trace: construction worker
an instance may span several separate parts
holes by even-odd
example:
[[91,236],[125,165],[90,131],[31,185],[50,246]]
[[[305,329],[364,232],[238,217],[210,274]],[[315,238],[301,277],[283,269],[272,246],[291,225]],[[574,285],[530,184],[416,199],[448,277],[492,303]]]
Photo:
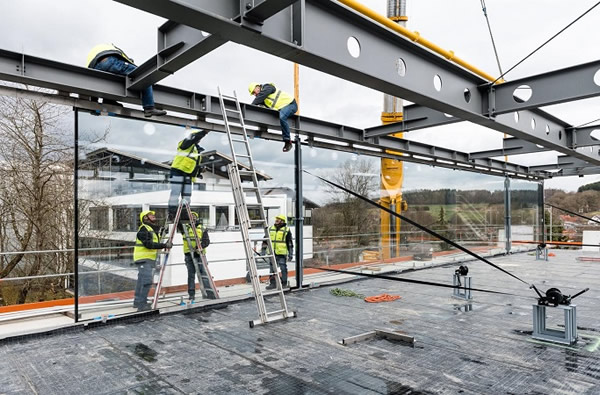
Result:
[[202,160],[201,152],[205,149],[198,145],[200,141],[208,132],[204,130],[195,130],[186,138],[178,142],[177,153],[171,165],[170,178],[170,184],[171,190],[168,205],[168,211],[169,221],[173,220],[176,214],[180,196],[184,199],[190,200],[192,189],[192,183],[198,178],[202,178],[201,172],[204,170],[200,165]]
[[138,275],[133,306],[140,311],[150,310],[150,306],[147,302],[148,293],[152,285],[153,275],[153,270],[156,264],[158,250],[163,249],[170,249],[173,243],[160,243],[158,234],[159,232],[154,211],[147,210],[140,213],[140,220],[141,224],[138,230],[134,250],[134,263],[137,267],[138,271]]
[[[126,55],[121,49],[111,44],[99,44],[88,53],[86,67],[119,75],[127,75],[137,68],[133,60]],[[154,103],[152,86],[147,86],[141,91],[142,97],[142,103],[145,117],[160,116],[166,115],[166,111],[156,109]],[[122,106],[113,100],[104,100],[104,103]]]
[[[271,242],[275,251],[274,253],[277,264],[281,270],[281,281],[284,288],[288,286],[287,281],[287,261],[292,261],[293,253],[293,242],[290,229],[286,224],[286,215],[281,214],[277,216],[276,215],[274,225],[269,230]],[[270,270],[270,283],[265,289],[272,289],[276,288],[276,281],[274,276],[277,274],[275,268],[271,267]],[[265,255],[266,247],[264,244],[262,254]]]
[[259,105],[274,109],[279,111],[280,124],[282,129],[282,134],[284,143],[283,152],[288,152],[292,147],[289,125],[287,121],[288,117],[297,112],[298,108],[296,101],[293,96],[281,90],[277,90],[273,83],[260,84],[253,81],[248,88],[250,94],[256,96],[251,105]]
[[[196,238],[192,227],[187,225],[187,238],[184,232],[184,226],[180,224],[179,229],[183,236],[183,249],[185,257],[185,263],[187,268],[188,294],[190,303],[193,303],[195,299],[195,283],[196,269],[194,263],[194,259],[198,264],[198,268],[202,277],[206,274],[203,266],[201,263],[201,258],[197,248]],[[192,212],[196,225],[196,232],[202,248],[202,253],[206,255],[206,247],[211,243],[207,232],[200,223],[198,213]],[[208,279],[203,278],[203,284],[205,289],[211,289],[210,284]],[[210,292],[208,294],[209,298],[213,299],[217,296]],[[189,239],[191,246],[191,251],[187,240]]]

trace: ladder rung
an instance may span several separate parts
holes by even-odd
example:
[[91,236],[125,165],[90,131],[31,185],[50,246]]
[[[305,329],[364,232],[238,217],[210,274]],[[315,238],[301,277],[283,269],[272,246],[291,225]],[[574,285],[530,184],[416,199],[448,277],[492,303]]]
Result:
[[[262,292],[263,297],[264,296],[268,296],[280,293],[283,291],[281,290],[271,290],[273,291],[268,291]],[[269,314],[273,314],[277,312],[282,312],[285,310],[278,310],[280,311],[273,312],[271,313],[267,312],[267,316]]]
[[[282,313],[286,311],[285,309],[280,309],[282,310],[277,310],[270,312],[266,312],[267,317],[268,315],[272,315]],[[280,290],[279,292],[281,292]]]
[[250,155],[242,154],[237,154],[234,156],[238,157],[242,157],[251,158],[251,156]]
[[249,170],[238,170],[240,174],[246,174],[248,175],[255,174],[255,171]]
[[238,109],[233,109],[225,108],[225,112],[226,111],[232,112],[240,114],[240,111],[236,110]]
[[260,220],[250,220],[250,223],[265,223],[266,225],[267,221],[263,219],[258,219]]
[[248,141],[241,139],[232,139],[234,138],[230,139],[235,142],[241,142],[245,143]]
[[253,186],[243,186],[242,189],[245,190],[251,190],[256,191],[260,188]]
[[221,94],[221,97],[224,98],[233,100],[237,100],[237,98],[236,97],[227,95]]

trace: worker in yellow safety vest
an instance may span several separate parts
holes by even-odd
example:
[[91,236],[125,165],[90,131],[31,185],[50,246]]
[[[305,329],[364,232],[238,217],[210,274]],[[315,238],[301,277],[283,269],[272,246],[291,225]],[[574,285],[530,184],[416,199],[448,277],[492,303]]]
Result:
[[[193,229],[191,226],[185,227],[180,223],[179,231],[183,234],[183,249],[185,257],[185,262],[187,269],[188,290],[189,302],[194,304],[195,296],[195,283],[196,269],[194,263],[194,259],[198,265],[201,276],[205,276],[204,266],[201,263],[201,258],[197,248],[197,244]],[[206,248],[210,243],[209,235],[207,230],[205,230],[199,220],[199,216],[197,212],[192,212],[196,226],[196,232],[202,248],[202,253],[206,255]],[[210,284],[208,278],[203,278],[203,284],[205,289],[210,288]],[[210,299],[216,296],[212,293],[207,293]],[[187,229],[187,238],[185,234],[185,229]],[[189,238],[190,243],[187,242]]]
[[283,139],[284,143],[283,152],[288,152],[292,147],[290,131],[289,125],[287,120],[291,115],[296,113],[298,109],[297,103],[293,96],[281,90],[278,90],[273,83],[260,84],[255,82],[251,82],[248,89],[251,95],[256,96],[252,103],[254,105],[264,106],[279,111],[279,116]]
[[133,306],[139,311],[150,310],[150,305],[147,301],[148,294],[152,285],[153,275],[153,270],[156,264],[158,250],[163,249],[169,249],[173,246],[171,242],[161,243],[158,236],[159,228],[156,222],[155,211],[146,210],[141,212],[139,217],[141,223],[136,236],[136,241],[134,249],[134,263],[137,267],[138,273]]
[[[292,261],[293,255],[293,242],[290,229],[286,224],[287,217],[282,214],[275,217],[274,225],[269,228],[270,239],[274,249],[274,253],[277,264],[281,270],[281,277],[282,285],[284,288],[288,286],[287,281],[287,262]],[[275,269],[271,265],[270,272],[270,283],[265,289],[272,289],[276,288],[276,281],[274,276],[277,274]],[[266,253],[266,246],[264,243],[261,251],[263,255]]]
[[[124,51],[112,44],[99,44],[93,48],[88,54],[86,63],[87,67],[98,70],[125,76],[129,74],[137,68],[133,60],[124,53]],[[143,109],[145,117],[160,116],[166,115],[166,111],[156,109],[153,96],[153,89],[151,85],[143,88],[141,92]],[[121,104],[109,99],[104,99],[102,103],[122,106]]]
[[[169,178],[171,190],[168,205],[168,211],[169,221],[173,220],[175,216],[179,202],[180,196],[190,202],[192,191],[192,183],[197,179],[202,177],[201,172],[205,169],[201,166],[202,158],[201,152],[205,149],[198,144],[203,137],[209,132],[205,130],[195,130],[186,138],[178,142],[176,154],[171,165],[170,178]],[[186,215],[186,211],[182,211],[182,214]]]

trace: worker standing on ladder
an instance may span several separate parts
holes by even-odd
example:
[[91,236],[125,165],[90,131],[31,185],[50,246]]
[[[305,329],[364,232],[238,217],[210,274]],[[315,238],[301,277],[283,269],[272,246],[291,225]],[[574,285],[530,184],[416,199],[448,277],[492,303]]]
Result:
[[159,249],[170,249],[173,243],[160,243],[158,234],[159,230],[156,220],[154,211],[147,210],[140,213],[140,220],[141,224],[138,230],[134,250],[134,264],[137,266],[138,274],[133,305],[139,311],[150,310],[150,305],[147,301],[148,294],[152,285],[153,275],[153,268],[154,270]]
[[[126,76],[135,70],[137,67],[134,63],[133,59],[129,58],[121,49],[111,44],[101,44],[94,47],[88,54],[86,63],[88,68],[94,69],[107,72],[114,74]],[[144,88],[141,92],[143,109],[144,109],[144,117],[161,116],[166,115],[166,111],[156,109],[153,96],[153,89],[151,85]],[[103,103],[115,105],[122,105],[114,100],[108,100],[104,99]]]
[[[186,228],[180,221],[179,225],[179,229],[183,236],[183,249],[185,257],[185,263],[187,268],[188,294],[190,303],[193,303],[195,299],[195,291],[196,267],[193,261],[200,262],[201,258],[198,252],[196,244],[196,237],[193,229],[190,225]],[[198,213],[192,212],[196,225],[196,232],[202,248],[202,253],[206,255],[206,247],[211,243],[207,232],[200,223]],[[205,289],[210,289],[211,287],[207,279],[204,279],[206,275],[202,264],[197,265],[203,279],[203,280]],[[214,298],[214,293],[208,294]],[[185,229],[187,229],[187,238],[185,234]],[[189,238],[191,246],[187,243]]]
[[[284,288],[288,287],[287,280],[287,262],[292,261],[293,253],[293,242],[291,232],[289,228],[286,224],[287,217],[281,213],[275,219],[274,225],[269,230],[270,238],[272,243],[277,264],[281,270],[281,277],[282,287]],[[270,283],[265,289],[276,289],[276,281],[274,276],[277,275],[276,269],[271,266],[270,271]],[[266,252],[266,244],[263,244],[262,251],[264,256]]]
[[180,196],[189,202],[192,192],[192,183],[198,178],[202,178],[201,171],[203,170],[201,166],[202,157],[201,153],[205,149],[198,145],[199,141],[209,132],[204,130],[196,130],[187,137],[179,142],[177,148],[177,153],[171,165],[170,178],[170,186],[171,190],[168,205],[168,218],[170,222],[174,219],[176,214]]
[[283,152],[287,152],[291,150],[292,147],[290,129],[287,120],[291,115],[296,113],[298,109],[297,103],[293,96],[281,90],[277,90],[273,83],[260,84],[254,82],[249,85],[249,90],[250,94],[256,96],[251,105],[259,105],[274,109],[279,111],[279,117],[282,130],[282,135],[284,143]]

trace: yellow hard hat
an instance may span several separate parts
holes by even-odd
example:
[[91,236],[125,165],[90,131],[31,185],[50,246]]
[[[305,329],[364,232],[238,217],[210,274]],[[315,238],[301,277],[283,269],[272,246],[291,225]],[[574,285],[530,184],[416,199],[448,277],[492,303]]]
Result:
[[248,87],[249,93],[252,95],[255,88],[257,86],[261,85],[261,84],[256,82],[252,82]]
[[143,219],[146,215],[151,214],[155,215],[155,211],[147,210],[140,212],[140,222],[143,223]]
[[199,214],[197,212],[193,211],[190,213],[197,218],[199,218]]
[[283,214],[279,214],[281,215],[277,215],[275,218],[275,219],[279,219],[285,222],[287,221],[287,217]]

